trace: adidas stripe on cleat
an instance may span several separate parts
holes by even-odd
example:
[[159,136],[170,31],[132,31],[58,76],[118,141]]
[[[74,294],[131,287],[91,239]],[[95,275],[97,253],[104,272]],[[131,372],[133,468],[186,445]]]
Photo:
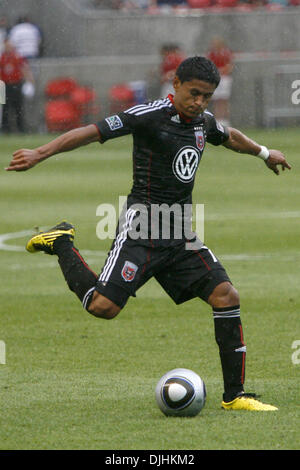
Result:
[[229,402],[222,401],[222,407],[226,410],[237,410],[260,411],[274,411],[279,409],[274,406],[267,404],[262,403],[257,399],[255,394],[250,394],[244,393],[237,397],[233,400]]
[[53,255],[53,245],[55,241],[60,237],[65,236],[69,237],[70,241],[74,240],[75,231],[74,226],[66,222],[62,222],[47,231],[41,232],[36,235],[32,236],[30,240],[26,243],[26,250],[31,253],[34,253],[39,251],[43,251],[48,254]]

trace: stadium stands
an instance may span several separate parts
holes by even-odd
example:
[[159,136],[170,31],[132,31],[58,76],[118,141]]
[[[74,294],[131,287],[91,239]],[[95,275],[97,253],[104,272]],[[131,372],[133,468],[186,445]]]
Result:
[[45,93],[47,100],[45,108],[45,119],[48,131],[51,132],[65,131],[86,124],[93,117],[99,115],[100,106],[98,105],[95,91],[91,88],[78,84],[72,77],[60,77],[48,82],[45,88]]
[[[246,10],[250,11],[257,8],[264,8],[273,10],[280,9],[291,6],[291,7],[300,6],[300,0],[179,0],[117,0],[110,8],[115,10],[117,9],[126,11],[130,10],[141,11],[147,14],[158,14],[166,12],[166,8],[176,10],[180,12],[184,9],[205,9],[209,8],[213,11],[216,11],[220,8],[236,8],[240,10]],[[103,8],[103,3],[99,0],[94,0],[93,6]]]
[[196,9],[207,8],[211,7],[213,0],[187,0],[187,6],[193,9]]
[[[162,10],[152,14],[145,8],[128,12],[120,9],[103,10],[95,5],[93,0],[53,0],[53,15],[48,15],[45,2],[38,2],[35,13],[45,36],[43,57],[34,61],[36,77],[36,94],[34,100],[28,101],[27,117],[29,128],[44,131],[44,109],[40,110],[39,106],[44,101],[46,84],[55,77],[71,76],[79,83],[92,85],[101,104],[101,116],[109,115],[112,104],[118,107],[124,104],[118,98],[113,104],[109,95],[110,88],[115,85],[137,81],[146,83],[147,98],[152,99],[160,95],[159,67],[161,42],[168,42],[174,38],[186,54],[206,54],[210,38],[216,34],[224,36],[235,53],[234,85],[231,106],[236,125],[271,126],[274,121],[273,114],[274,108],[291,116],[297,108],[291,101],[291,83],[299,77],[299,72],[287,76],[284,87],[289,94],[283,98],[281,93],[274,105],[273,91],[275,78],[274,68],[280,66],[298,67],[300,63],[299,40],[300,34],[299,7],[300,0],[289,0],[291,7],[268,3],[268,7],[262,5],[263,0],[239,0],[235,7],[216,7],[216,0],[186,0],[186,9]],[[12,24],[19,4],[18,0],[9,0],[15,6],[8,19]],[[24,0],[22,9],[26,3],[29,12],[35,5],[35,0]],[[284,123],[293,119],[286,117]]]
[[166,11],[166,8],[181,11],[184,9],[205,9],[210,8],[212,11],[221,8],[236,8],[240,10],[250,10],[258,8],[264,8],[273,10],[291,6],[300,6],[300,0],[114,0],[113,2],[104,0],[90,0],[91,4],[96,8],[107,9],[107,10],[140,11],[147,14],[159,14]]
[[110,111],[111,114],[114,114],[124,110],[136,104],[133,90],[126,83],[118,84],[111,87],[109,91]]

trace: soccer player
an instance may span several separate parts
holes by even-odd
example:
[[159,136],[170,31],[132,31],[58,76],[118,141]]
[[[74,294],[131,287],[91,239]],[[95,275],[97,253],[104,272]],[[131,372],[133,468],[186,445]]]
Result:
[[[120,218],[115,239],[99,276],[91,270],[73,244],[75,230],[71,224],[63,222],[49,230],[33,236],[25,246],[29,252],[42,251],[51,255],[57,255],[59,264],[70,289],[78,296],[84,308],[96,317],[111,319],[117,315],[132,295],[153,276],[177,305],[198,296],[212,307],[215,330],[215,337],[219,348],[224,384],[222,407],[227,410],[277,410],[274,406],[262,403],[252,394],[245,393],[244,388],[246,346],[243,340],[239,296],[223,266],[213,253],[193,234],[178,237],[173,234],[180,224],[185,224],[186,214],[177,212],[170,221],[170,227],[175,231],[167,238],[157,216],[152,217],[155,205],[174,206],[184,209],[190,204],[195,175],[206,143],[223,146],[234,151],[262,158],[267,167],[279,175],[279,167],[291,169],[282,152],[275,150],[268,150],[234,128],[221,126],[206,108],[220,80],[218,69],[211,61],[203,57],[192,57],[183,61],[178,68],[173,82],[175,93],[167,98],[136,106],[94,124],[72,130],[36,149],[20,149],[15,152],[7,171],[23,171],[56,154],[68,151],[93,142],[103,143],[109,139],[129,134],[133,135],[133,185]],[[135,237],[137,225],[148,227],[140,232],[143,236]],[[152,226],[158,229],[156,237],[152,237]]]

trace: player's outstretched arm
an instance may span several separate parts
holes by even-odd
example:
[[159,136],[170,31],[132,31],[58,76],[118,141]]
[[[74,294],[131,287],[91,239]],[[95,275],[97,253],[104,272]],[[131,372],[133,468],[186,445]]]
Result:
[[99,141],[99,133],[97,127],[92,124],[87,126],[71,130],[63,134],[55,139],[44,145],[35,149],[19,149],[13,153],[13,158],[6,170],[9,171],[24,171],[31,168],[40,162],[56,154],[69,151],[90,143],[93,142]]
[[276,174],[279,175],[279,170],[277,166],[281,166],[284,172],[285,168],[291,169],[291,167],[287,161],[284,155],[281,151],[273,149],[273,150],[268,149],[265,147],[260,145],[254,141],[238,130],[233,128],[229,127],[229,138],[224,144],[225,147],[237,152],[256,156],[264,160],[266,165]]

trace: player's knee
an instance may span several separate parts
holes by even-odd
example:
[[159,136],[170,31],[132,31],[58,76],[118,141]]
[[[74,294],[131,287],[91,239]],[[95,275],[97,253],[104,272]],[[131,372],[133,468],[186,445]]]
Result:
[[223,282],[216,287],[208,299],[208,303],[214,307],[219,308],[230,306],[239,305],[240,303],[240,299],[238,291],[235,288],[230,282]]
[[117,316],[121,309],[120,307],[116,305],[116,304],[100,294],[95,292],[92,300],[87,310],[93,315],[99,318],[108,319],[108,320],[112,319]]

